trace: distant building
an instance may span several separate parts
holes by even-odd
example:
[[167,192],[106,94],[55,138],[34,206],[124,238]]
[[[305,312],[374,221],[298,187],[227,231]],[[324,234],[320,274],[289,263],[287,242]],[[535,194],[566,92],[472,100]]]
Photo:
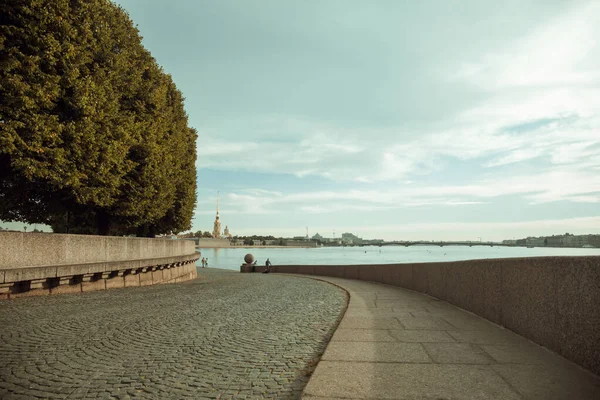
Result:
[[526,239],[526,245],[529,246],[540,247],[544,246],[545,237],[529,237],[527,238]]
[[351,233],[342,233],[342,243],[345,244],[362,244],[363,240],[355,235]]
[[524,246],[524,245],[536,247],[550,247],[591,248],[597,247],[600,248],[600,235],[595,234],[581,235],[576,235],[567,233],[563,235],[557,235],[538,237],[529,237],[524,239],[512,240],[503,240],[502,243],[508,245],[513,245]]
[[324,239],[319,233],[317,233],[311,237],[313,238],[311,239],[321,241]]
[[590,244],[589,241],[589,237],[592,235],[567,235],[569,236],[565,236],[563,240],[564,246],[571,247],[582,247]]
[[547,246],[552,247],[562,247],[564,242],[564,237],[562,236],[557,236],[553,235],[545,238],[546,240]]

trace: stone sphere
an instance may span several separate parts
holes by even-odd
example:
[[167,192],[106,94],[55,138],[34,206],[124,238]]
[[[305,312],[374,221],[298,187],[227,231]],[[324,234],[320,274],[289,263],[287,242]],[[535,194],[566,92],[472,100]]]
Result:
[[254,260],[254,256],[251,254],[246,254],[244,258],[244,260],[247,264],[251,264]]

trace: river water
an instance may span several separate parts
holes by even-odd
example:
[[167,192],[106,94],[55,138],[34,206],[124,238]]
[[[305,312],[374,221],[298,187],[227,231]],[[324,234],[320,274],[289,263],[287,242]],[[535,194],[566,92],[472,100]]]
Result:
[[[434,246],[386,246],[381,247],[367,246],[363,247],[337,247],[303,248],[200,248],[201,257],[207,257],[210,267],[238,270],[243,261],[244,254],[252,253],[261,266],[268,257],[274,266],[295,264],[302,265],[372,264],[430,262],[498,258],[544,256],[574,256],[593,255],[600,256],[600,248],[587,249],[575,248],[537,248],[476,246],[472,247],[464,246],[448,246],[444,247]],[[197,265],[202,266],[199,259]]]

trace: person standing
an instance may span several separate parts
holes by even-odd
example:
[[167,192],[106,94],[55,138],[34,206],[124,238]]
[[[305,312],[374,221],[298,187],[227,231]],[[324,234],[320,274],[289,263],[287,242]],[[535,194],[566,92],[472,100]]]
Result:
[[205,258],[202,258],[201,262],[202,266],[203,269],[205,266]]
[[263,273],[269,273],[271,269],[271,265],[272,265],[269,259],[268,257],[265,263],[265,269]]

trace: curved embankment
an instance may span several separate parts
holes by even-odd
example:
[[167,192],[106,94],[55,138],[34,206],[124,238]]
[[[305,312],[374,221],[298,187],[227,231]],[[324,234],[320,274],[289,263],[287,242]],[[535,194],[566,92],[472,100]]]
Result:
[[68,295],[24,298],[17,301],[1,301],[0,307],[0,398],[58,398],[81,399],[88,398],[185,399],[239,399],[250,398],[293,399],[299,397],[347,304],[346,293],[331,284],[284,275],[239,274],[233,270],[201,269],[202,278],[173,285],[162,285],[124,290],[90,292],[84,296]]
[[350,295],[349,306],[302,395],[302,399],[311,400],[340,398],[349,399],[471,399],[536,400],[563,399],[600,400],[600,378],[558,355],[513,332],[457,307],[424,294],[394,286],[372,282],[339,278],[306,276],[307,278],[327,281],[344,288]]
[[144,238],[38,233],[0,232],[0,299],[23,296],[92,291],[113,288],[150,285],[183,281],[197,277],[195,262],[200,256],[195,252],[194,241]]
[[[550,349],[600,376],[600,282],[600,256],[579,257],[541,257],[475,260],[450,262],[378,265],[284,265],[275,267],[274,272],[316,275],[380,282],[413,290],[430,295],[490,320]],[[257,267],[256,271],[261,273],[264,267]]]

